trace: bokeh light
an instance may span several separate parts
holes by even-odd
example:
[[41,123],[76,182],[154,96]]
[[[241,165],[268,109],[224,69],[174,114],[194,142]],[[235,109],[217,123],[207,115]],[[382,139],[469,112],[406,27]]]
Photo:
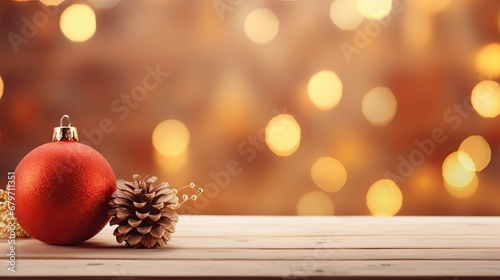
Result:
[[248,14],[245,20],[244,27],[245,32],[250,39],[254,42],[264,44],[269,42],[278,35],[279,27],[279,21],[273,11],[264,8],[260,8],[255,10]]
[[364,95],[362,102],[362,113],[371,124],[375,126],[384,126],[388,124],[394,117],[396,113],[397,109],[397,101],[394,95],[390,89],[386,87],[376,87]]
[[[475,170],[474,163],[467,153],[461,153],[462,161],[466,163],[464,166],[459,159],[458,152],[453,152],[445,159],[442,165],[442,174],[445,181],[452,186],[457,187],[463,187],[469,184],[473,179],[475,175],[475,172],[467,169],[471,169],[471,165]],[[467,166],[468,168],[464,167]]]
[[307,193],[301,197],[297,205],[296,209],[297,215],[334,215],[334,205],[330,198],[324,192],[318,191],[313,191],[308,193]]
[[328,192],[336,192],[342,188],[345,184],[347,179],[347,172],[344,166],[341,162],[336,159],[329,157],[321,157],[316,160],[311,167],[311,176],[316,185],[322,190]]
[[169,119],[162,122],[157,125],[153,132],[152,139],[153,145],[157,152],[166,157],[176,157],[182,154],[187,148],[189,144],[190,140],[190,135],[189,131],[185,125],[181,121]]
[[477,190],[479,185],[479,181],[476,173],[473,177],[472,179],[469,183],[464,186],[460,187],[456,187],[447,183],[446,181],[444,182],[446,190],[447,190],[449,194],[456,198],[461,199],[465,199],[471,197]]
[[[481,136],[477,135],[472,135],[474,136],[470,136],[463,141],[462,142],[458,150],[458,157],[463,166],[467,169],[473,171],[482,171],[489,163],[491,159],[491,149],[489,145],[485,139]],[[469,168],[471,165],[467,163],[469,159],[473,161],[473,165],[474,169]]]
[[355,1],[349,0],[334,0],[330,6],[330,17],[332,21],[339,29],[344,30],[354,30],[363,22],[364,18],[358,10],[357,6]]
[[62,12],[60,20],[60,26],[61,30],[66,37],[70,40],[76,42],[83,42],[91,38],[94,34],[96,30],[96,16],[92,8],[87,5],[83,4],[75,4],[68,7]]
[[0,75],[0,99],[2,98],[4,89],[4,83]]
[[392,0],[356,0],[356,4],[359,12],[367,19],[379,20],[385,17],[390,13],[392,6]]
[[342,83],[340,79],[334,71],[325,70],[317,73],[312,76],[309,81],[308,86],[308,93],[309,97],[313,103],[318,109],[323,110],[328,110],[334,108],[339,102],[342,96],[342,91],[343,87]]
[[488,77],[496,76],[500,76],[500,44],[494,43],[486,46],[481,49],[478,53],[476,59],[476,69],[482,74]]
[[47,6],[57,6],[61,4],[61,3],[65,1],[63,0],[40,0],[41,3]]
[[394,181],[387,179],[383,179],[374,183],[369,189],[366,196],[366,200],[367,206],[371,213],[375,216],[393,216],[397,214],[401,208],[403,201],[403,197],[401,192],[399,188]]
[[480,82],[473,88],[471,96],[471,102],[473,106],[477,113],[483,117],[488,118],[493,118],[497,117],[500,113],[500,85],[495,81],[485,80]]
[[458,150],[457,152],[457,156],[460,163],[466,170],[472,171],[476,171],[476,168],[475,163],[467,152],[462,150]]
[[276,155],[281,156],[288,156],[292,154],[297,150],[300,145],[301,137],[301,130],[300,126],[296,120],[290,115],[286,114],[281,114],[276,116],[270,120],[266,127],[265,134],[265,139],[268,146]]

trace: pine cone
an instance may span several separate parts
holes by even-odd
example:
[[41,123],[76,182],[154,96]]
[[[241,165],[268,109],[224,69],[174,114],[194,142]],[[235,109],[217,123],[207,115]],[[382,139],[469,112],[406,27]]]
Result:
[[116,237],[118,243],[125,241],[128,246],[135,248],[152,248],[165,246],[171,238],[171,234],[175,231],[175,225],[178,220],[175,206],[178,205],[177,190],[168,189],[168,183],[162,183],[156,186],[152,186],[158,177],[142,178],[137,174],[133,176],[135,182],[127,182],[118,185],[118,189],[112,195],[113,199],[110,202],[111,208],[107,214],[113,217],[110,221],[110,226],[119,225],[113,233]]

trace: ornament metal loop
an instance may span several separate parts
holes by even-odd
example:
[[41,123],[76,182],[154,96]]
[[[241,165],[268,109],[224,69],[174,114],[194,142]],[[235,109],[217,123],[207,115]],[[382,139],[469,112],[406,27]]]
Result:
[[[66,115],[66,114],[62,116],[60,120],[60,127],[71,127],[71,120],[69,116],[70,115]],[[65,119],[67,119],[68,123],[68,125],[66,126],[63,125],[64,118]]]

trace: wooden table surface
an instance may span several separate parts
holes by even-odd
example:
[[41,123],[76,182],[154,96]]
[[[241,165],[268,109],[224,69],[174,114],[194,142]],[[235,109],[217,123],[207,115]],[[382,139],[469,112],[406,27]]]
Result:
[[[110,279],[131,279],[135,276],[160,277],[196,277],[200,276],[221,277],[293,277],[301,279],[319,276],[422,277],[431,276],[435,277],[500,276],[500,217],[399,217],[387,218],[365,217],[302,217],[280,216],[181,216],[172,240],[166,247],[158,249],[132,249],[116,243],[111,228],[107,227],[95,237],[79,246],[51,246],[33,239],[16,239],[16,273],[9,272],[4,260],[0,273],[1,277],[26,276],[104,276]],[[2,259],[6,259],[7,245],[6,240],[2,240]]]

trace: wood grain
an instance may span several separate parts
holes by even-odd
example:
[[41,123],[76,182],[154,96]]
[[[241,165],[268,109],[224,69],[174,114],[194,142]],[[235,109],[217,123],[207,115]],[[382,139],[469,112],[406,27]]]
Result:
[[180,260],[149,260],[145,263],[134,260],[59,260],[55,262],[51,260],[27,260],[19,265],[18,276],[39,276],[41,272],[53,276],[115,276],[170,276],[241,277],[262,277],[266,276],[281,277],[338,276],[466,276],[487,276],[498,275],[499,261],[465,261],[461,260],[453,261],[426,261],[364,260],[360,261],[288,260],[273,261],[267,260],[194,260],[190,261]]
[[[289,217],[261,216],[181,216],[176,233],[167,247],[158,249],[131,249],[115,242],[111,228],[107,227],[94,238],[78,246],[51,246],[33,239],[16,239],[17,272],[13,274],[6,269],[0,270],[0,276],[145,276],[152,277],[165,276],[190,277],[209,276],[213,277],[236,276],[258,277],[359,276],[403,277],[438,276],[500,276],[500,217],[400,217],[386,218],[364,217]],[[1,240],[2,251],[7,252],[6,240]]]

